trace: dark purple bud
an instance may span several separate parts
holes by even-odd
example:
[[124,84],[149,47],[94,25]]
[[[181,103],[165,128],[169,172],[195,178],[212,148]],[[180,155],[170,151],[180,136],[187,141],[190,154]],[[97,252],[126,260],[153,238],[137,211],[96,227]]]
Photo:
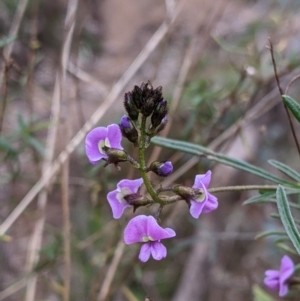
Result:
[[151,123],[154,128],[158,127],[161,123],[162,121],[166,116],[168,111],[167,102],[166,100],[162,99],[158,102],[158,103],[154,110],[154,111],[151,117]]
[[166,177],[171,174],[173,170],[173,166],[171,162],[171,161],[160,162],[156,161],[151,164],[149,169],[155,173],[160,176]]
[[150,116],[153,112],[156,104],[155,103],[155,99],[153,97],[149,96],[145,101],[141,109],[141,113],[146,117]]
[[125,115],[121,118],[119,126],[123,136],[136,145],[138,142],[138,133],[136,129],[131,122],[131,121],[128,116]]
[[134,121],[138,120],[139,111],[134,103],[132,98],[132,94],[129,92],[127,93],[125,93],[124,100],[124,105],[125,109],[127,112],[130,118]]
[[138,110],[140,110],[144,102],[143,95],[143,93],[140,87],[136,86],[135,86],[132,92],[132,99],[134,103]]

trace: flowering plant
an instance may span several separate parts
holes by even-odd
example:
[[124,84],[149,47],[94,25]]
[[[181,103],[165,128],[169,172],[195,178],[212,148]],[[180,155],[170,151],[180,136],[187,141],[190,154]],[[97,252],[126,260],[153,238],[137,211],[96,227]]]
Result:
[[[164,129],[167,123],[167,117],[168,109],[167,102],[162,95],[162,86],[154,89],[150,82],[134,87],[133,91],[126,93],[124,99],[124,106],[127,114],[122,117],[119,125],[113,124],[106,127],[99,127],[92,130],[86,137],[86,155],[93,165],[105,160],[105,165],[113,164],[118,168],[120,162],[129,162],[140,171],[141,178],[136,180],[124,179],[119,182],[116,189],[107,194],[107,199],[112,210],[113,218],[119,219],[126,208],[132,207],[134,211],[139,207],[159,204],[159,209],[151,216],[139,215],[130,220],[124,231],[124,242],[128,244],[143,242],[140,253],[139,259],[144,262],[152,256],[156,261],[166,257],[167,251],[160,240],[176,236],[174,229],[167,228],[163,229],[159,224],[160,214],[164,206],[183,200],[187,202],[191,216],[198,219],[201,213],[208,213],[218,208],[218,199],[207,190],[211,179],[211,171],[196,176],[194,185],[192,187],[177,185],[155,189],[149,178],[147,173],[152,172],[161,177],[167,177],[173,172],[173,166],[171,161],[154,161],[148,166],[146,165],[145,152],[150,143],[151,139]],[[122,136],[128,139],[139,151],[139,160],[137,161],[124,151],[121,144]],[[145,184],[148,195],[140,194],[140,187]],[[174,196],[163,195],[162,192],[172,192]]]
[[[164,207],[180,201],[185,201],[192,217],[198,219],[201,214],[210,213],[218,208],[218,200],[214,193],[228,191],[260,190],[261,194],[245,202],[246,204],[259,201],[264,198],[263,192],[272,192],[268,196],[276,197],[279,213],[288,235],[300,255],[300,236],[291,215],[285,189],[300,193],[298,184],[300,176],[295,170],[277,161],[271,160],[270,163],[281,171],[298,181],[296,184],[278,177],[250,164],[213,151],[202,146],[182,141],[173,140],[168,138],[154,137],[164,129],[168,120],[168,109],[167,102],[162,95],[162,86],[154,89],[149,81],[136,87],[130,92],[124,94],[124,106],[127,114],[121,117],[119,125],[113,124],[106,127],[99,127],[92,130],[86,137],[86,154],[90,162],[95,165],[104,160],[106,166],[113,163],[118,169],[121,162],[128,162],[140,172],[140,179],[123,179],[118,182],[116,189],[107,194],[107,199],[112,211],[113,218],[117,219],[121,218],[126,208],[132,208],[134,213],[139,207],[145,206],[150,207],[154,204],[159,204],[158,209],[151,215],[137,215],[130,220],[124,230],[124,242],[128,245],[136,243],[142,243],[138,258],[143,262],[148,261],[151,256],[156,260],[161,260],[167,256],[167,250],[160,240],[176,237],[174,229],[161,227],[161,213]],[[176,184],[166,187],[161,186],[156,188],[150,180],[148,175],[150,171],[160,177],[168,177],[173,171],[173,165],[171,161],[155,161],[147,166],[145,153],[151,142],[171,149],[182,150],[193,155],[206,154],[212,160],[249,172],[276,183],[276,185],[256,185],[209,188],[213,172],[209,170],[202,174],[195,175],[194,185],[190,186]],[[278,291],[281,297],[287,295],[292,285],[300,282],[294,276],[297,268],[287,255],[282,258],[280,270],[267,270],[264,282],[269,289]],[[138,150],[138,161],[130,156],[123,148],[121,144],[122,137],[128,139]],[[142,184],[146,189],[146,193],[142,193]]]

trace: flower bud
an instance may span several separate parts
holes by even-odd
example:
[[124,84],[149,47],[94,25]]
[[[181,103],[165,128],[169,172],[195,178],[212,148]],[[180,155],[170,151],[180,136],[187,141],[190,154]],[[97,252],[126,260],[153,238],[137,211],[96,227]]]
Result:
[[166,117],[168,111],[167,102],[166,100],[162,99],[157,103],[157,104],[151,117],[151,122],[152,126],[156,128],[157,127],[161,124],[162,120]]
[[167,116],[165,116],[162,120],[160,124],[156,129],[156,133],[158,133],[164,129],[168,121],[167,118]]
[[127,112],[130,118],[134,121],[138,120],[139,111],[134,103],[132,98],[132,94],[129,92],[127,93],[125,93],[124,100],[124,105],[125,109]]
[[119,162],[123,162],[128,161],[128,156],[126,152],[122,150],[113,148],[104,147],[103,149],[104,149],[106,153],[108,158],[106,161],[105,167],[106,166],[110,164],[114,164],[117,168],[117,166]]
[[150,116],[153,112],[156,105],[155,100],[155,98],[150,96],[150,97],[147,98],[144,103],[141,109],[141,113],[146,117]]
[[171,161],[160,162],[156,161],[151,164],[149,169],[153,172],[160,176],[165,177],[166,177],[171,174],[173,170],[173,166],[171,162]]
[[132,99],[134,103],[138,110],[140,110],[144,102],[143,95],[141,88],[137,86],[135,86],[132,92]]
[[121,119],[119,126],[123,136],[127,138],[128,140],[136,145],[138,142],[138,133],[136,129],[132,124],[128,116],[124,115]]
[[186,186],[181,185],[177,185],[173,188],[173,192],[183,198],[188,204],[190,207],[190,200],[194,198],[195,198],[195,193],[193,189],[193,188]]

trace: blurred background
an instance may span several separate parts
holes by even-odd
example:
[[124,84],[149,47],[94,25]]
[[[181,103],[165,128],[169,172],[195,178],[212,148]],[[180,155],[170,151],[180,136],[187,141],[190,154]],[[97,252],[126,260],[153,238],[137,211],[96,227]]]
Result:
[[[194,220],[183,202],[165,209],[161,217],[163,227],[172,227],[177,232],[177,237],[166,242],[168,257],[158,263],[151,259],[145,264],[138,261],[139,245],[124,246],[122,232],[133,213],[129,209],[121,220],[113,220],[106,196],[122,178],[138,178],[138,173],[125,163],[120,172],[112,166],[103,168],[103,163],[91,167],[84,153],[84,137],[92,127],[118,123],[123,113],[123,94],[142,82],[150,80],[154,87],[161,85],[170,108],[169,126],[160,135],[197,143],[276,172],[266,161],[271,158],[281,161],[299,170],[298,156],[275,80],[270,51],[265,47],[272,41],[281,84],[284,90],[292,78],[299,74],[300,56],[300,2],[296,0],[122,0],[60,0],[54,1],[32,0],[1,0],[0,5],[0,135],[0,300],[18,301],[48,300],[131,301],[144,300],[148,295],[152,301],[216,300],[233,301],[279,301],[277,294],[268,292],[263,285],[264,270],[278,268],[282,254],[271,239],[254,241],[254,237],[262,231],[280,228],[280,222],[268,216],[277,210],[273,205],[242,205],[243,201],[256,193],[218,193],[219,210]],[[149,161],[172,159],[175,173],[162,184],[179,183],[192,186],[196,174],[205,173],[208,168],[214,172],[211,187],[247,184],[266,184],[260,179],[204,159],[151,146],[148,151]],[[297,81],[289,88],[289,94],[297,100],[300,88]],[[138,152],[125,140],[122,145],[135,158]],[[155,212],[153,208],[141,208],[135,214]],[[163,180],[152,176],[153,184],[160,184]],[[287,300],[299,300],[299,296],[291,294]]]

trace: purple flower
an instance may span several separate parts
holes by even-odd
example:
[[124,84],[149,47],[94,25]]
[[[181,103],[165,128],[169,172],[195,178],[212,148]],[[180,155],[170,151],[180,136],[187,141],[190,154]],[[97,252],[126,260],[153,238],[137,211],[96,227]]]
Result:
[[176,235],[175,231],[169,228],[164,228],[160,227],[154,217],[151,216],[139,215],[130,220],[124,231],[124,240],[126,244],[131,244],[140,242],[144,243],[140,250],[139,258],[142,262],[146,262],[150,257],[150,254],[156,260],[160,260],[166,257],[167,253],[166,247],[159,240],[173,237]]
[[294,264],[292,260],[291,260],[289,256],[285,255],[281,260],[280,270],[268,270],[265,272],[265,276],[264,283],[270,290],[278,290],[279,292],[279,296],[281,297],[285,296],[288,292],[288,284],[287,282],[289,278],[293,275],[294,271]]
[[211,171],[209,170],[205,173],[207,174],[199,175],[195,176],[195,181],[193,187],[194,188],[203,190],[203,194],[201,194],[198,198],[192,199],[190,201],[190,211],[191,215],[195,218],[199,217],[201,213],[208,213],[218,208],[218,203],[217,198],[208,192],[207,189],[211,180]]
[[86,154],[89,160],[93,164],[97,164],[101,160],[107,160],[108,158],[104,148],[105,147],[123,150],[123,148],[121,145],[122,135],[119,126],[115,124],[113,124],[106,127],[98,127],[94,129],[87,134],[85,142],[86,150]]
[[140,179],[132,180],[121,180],[117,185],[117,189],[108,193],[107,198],[112,210],[114,219],[117,219],[121,217],[123,213],[126,208],[131,206],[124,197],[137,193],[140,187],[143,183],[143,179],[141,177]]

